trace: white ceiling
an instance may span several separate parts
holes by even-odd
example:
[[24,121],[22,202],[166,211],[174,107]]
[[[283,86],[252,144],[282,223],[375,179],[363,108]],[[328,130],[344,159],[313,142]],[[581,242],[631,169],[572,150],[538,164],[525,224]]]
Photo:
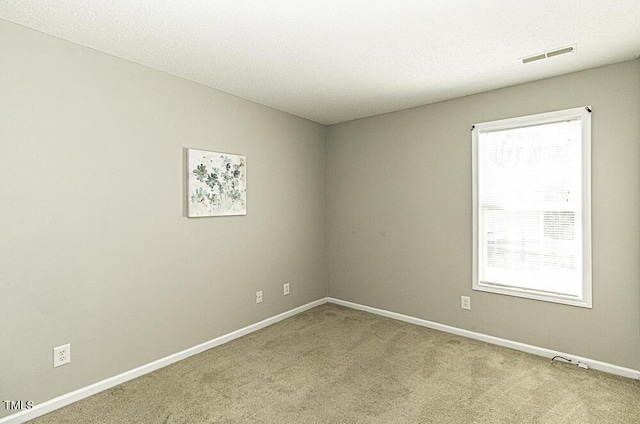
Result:
[[[224,91],[240,97],[325,124],[330,124],[402,109],[571,72],[637,58],[640,54],[640,0],[466,0],[173,0],[2,0],[0,4],[0,18]],[[576,52],[524,65],[518,60],[523,57],[577,43]]]

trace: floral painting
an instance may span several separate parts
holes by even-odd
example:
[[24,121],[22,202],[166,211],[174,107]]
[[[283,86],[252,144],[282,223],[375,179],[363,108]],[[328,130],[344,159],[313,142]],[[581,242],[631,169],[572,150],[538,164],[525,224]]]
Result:
[[246,160],[245,156],[192,149],[188,149],[187,153],[188,171],[188,217],[239,215],[246,215]]

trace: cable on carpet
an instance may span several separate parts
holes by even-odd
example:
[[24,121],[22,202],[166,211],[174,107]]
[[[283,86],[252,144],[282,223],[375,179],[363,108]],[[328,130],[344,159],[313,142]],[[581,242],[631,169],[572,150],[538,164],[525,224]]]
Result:
[[[551,359],[551,363],[553,364],[555,359],[561,359],[567,362],[572,364],[574,363],[571,359],[558,355],[557,355],[552,358]],[[589,366],[586,364],[579,361],[574,364],[581,368],[585,369],[589,369]]]

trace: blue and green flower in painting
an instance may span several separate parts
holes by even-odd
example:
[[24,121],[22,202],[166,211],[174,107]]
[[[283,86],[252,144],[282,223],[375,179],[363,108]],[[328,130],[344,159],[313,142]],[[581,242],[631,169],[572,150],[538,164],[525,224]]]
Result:
[[233,189],[235,190],[231,190],[229,193],[230,198],[235,202],[236,201],[241,201],[242,195],[242,193],[237,189]]
[[194,203],[198,203],[203,204],[208,197],[210,195],[201,188],[197,188],[195,192],[191,197],[191,201]]
[[207,170],[205,165],[204,164],[200,164],[192,171],[195,176],[197,180],[202,182],[207,176]]

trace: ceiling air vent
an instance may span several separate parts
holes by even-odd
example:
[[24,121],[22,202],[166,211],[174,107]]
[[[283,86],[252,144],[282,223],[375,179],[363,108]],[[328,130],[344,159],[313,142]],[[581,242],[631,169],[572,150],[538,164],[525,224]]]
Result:
[[521,59],[522,63],[524,64],[552,57],[568,53],[573,53],[576,49],[576,44],[556,49],[546,52],[527,57]]

